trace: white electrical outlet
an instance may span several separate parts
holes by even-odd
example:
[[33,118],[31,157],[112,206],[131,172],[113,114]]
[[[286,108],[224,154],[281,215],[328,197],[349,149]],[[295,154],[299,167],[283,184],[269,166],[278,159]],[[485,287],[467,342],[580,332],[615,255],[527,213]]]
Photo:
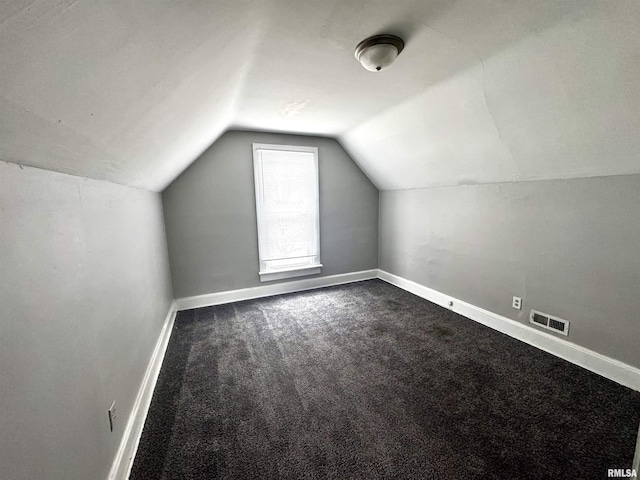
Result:
[[514,295],[512,303],[512,307],[515,309],[520,310],[522,309],[522,299],[519,297],[515,297]]
[[111,431],[113,432],[115,428],[116,416],[116,412],[115,401],[113,401],[108,411],[110,430]]

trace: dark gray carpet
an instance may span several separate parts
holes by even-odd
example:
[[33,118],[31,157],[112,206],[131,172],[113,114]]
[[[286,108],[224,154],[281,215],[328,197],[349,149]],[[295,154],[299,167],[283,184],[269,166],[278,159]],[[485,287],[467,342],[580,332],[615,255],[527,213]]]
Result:
[[294,479],[305,478],[368,479],[383,478],[412,479],[605,479],[609,468],[630,468],[640,414],[640,394],[476,323],[377,279],[348,285],[180,312],[169,344],[130,479]]

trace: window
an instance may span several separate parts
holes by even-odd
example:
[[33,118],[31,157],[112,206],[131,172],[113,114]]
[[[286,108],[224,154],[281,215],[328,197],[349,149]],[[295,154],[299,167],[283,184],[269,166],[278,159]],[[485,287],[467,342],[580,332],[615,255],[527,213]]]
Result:
[[321,273],[319,238],[318,148],[313,147],[301,147],[261,144],[253,144],[253,149],[259,252],[259,273],[261,281],[266,281]]

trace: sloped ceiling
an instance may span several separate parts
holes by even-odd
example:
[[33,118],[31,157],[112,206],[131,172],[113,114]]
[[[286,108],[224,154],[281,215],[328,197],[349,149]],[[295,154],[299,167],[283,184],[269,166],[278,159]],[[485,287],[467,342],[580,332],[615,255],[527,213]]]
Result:
[[[336,136],[380,189],[640,173],[640,3],[636,0],[563,0],[539,2],[528,0],[303,0],[144,0],[6,0],[0,4],[0,160],[9,161],[154,190],[162,190],[226,129],[238,128]],[[376,74],[365,71],[352,57],[356,43],[375,33],[394,33],[404,38],[407,46],[392,68]]]

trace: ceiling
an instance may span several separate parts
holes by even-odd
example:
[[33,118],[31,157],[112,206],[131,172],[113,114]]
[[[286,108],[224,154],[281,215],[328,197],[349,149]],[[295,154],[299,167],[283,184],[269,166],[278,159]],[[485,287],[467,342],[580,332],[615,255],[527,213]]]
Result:
[[[0,160],[18,163],[152,190],[161,191],[227,129],[236,128],[322,135],[336,137],[380,189],[390,189],[640,173],[640,3],[636,0],[563,0],[539,2],[528,0],[160,0],[4,0],[0,5]],[[352,56],[358,41],[377,33],[391,33],[403,37],[407,47],[390,68],[377,74],[364,70]]]

